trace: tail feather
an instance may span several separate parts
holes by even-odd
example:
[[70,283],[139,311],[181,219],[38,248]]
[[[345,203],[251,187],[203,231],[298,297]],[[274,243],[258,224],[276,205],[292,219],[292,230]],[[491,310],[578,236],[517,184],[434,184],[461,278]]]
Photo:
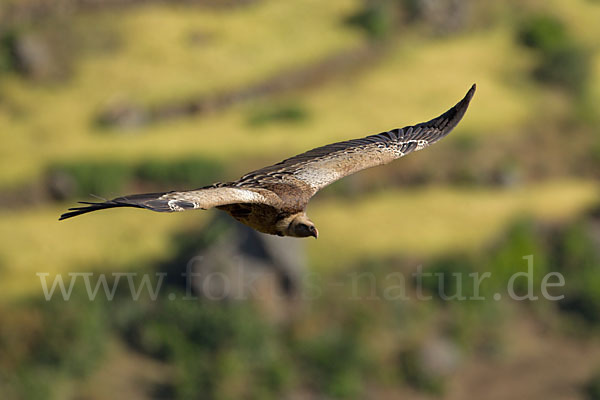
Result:
[[103,202],[79,202],[80,204],[84,204],[86,206],[69,208],[69,212],[63,213],[58,220],[62,220],[98,210],[121,207],[126,207],[141,208],[156,211],[171,211],[166,200],[160,200],[160,197],[168,192],[164,192],[162,193],[152,193],[128,196],[116,198],[115,199]]

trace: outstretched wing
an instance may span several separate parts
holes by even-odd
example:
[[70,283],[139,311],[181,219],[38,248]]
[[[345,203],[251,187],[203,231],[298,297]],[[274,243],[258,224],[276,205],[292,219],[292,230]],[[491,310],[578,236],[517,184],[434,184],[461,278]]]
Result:
[[194,209],[206,209],[223,205],[238,203],[260,203],[277,207],[281,201],[278,196],[269,190],[257,188],[253,189],[228,187],[217,184],[212,186],[189,191],[175,191],[163,193],[151,193],[126,196],[103,202],[80,202],[86,206],[72,208],[66,213],[62,214],[59,220],[65,219],[97,210],[119,207],[128,207],[141,208],[161,212],[167,212],[182,211]]
[[311,196],[324,187],[341,178],[367,168],[388,163],[411,152],[420,150],[434,143],[448,134],[457,125],[464,115],[475,92],[476,85],[473,85],[464,98],[449,110],[440,116],[427,122],[361,138],[336,143],[317,148],[285,160],[277,164],[249,173],[232,184],[238,187],[259,187],[278,182],[295,183],[310,187]]
[[84,206],[69,209],[67,213],[61,215],[60,220],[97,210],[119,207],[134,207],[163,212],[183,211],[191,209],[206,209],[223,205],[239,203],[258,203],[280,208],[286,206],[283,199],[292,199],[296,202],[304,203],[320,189],[343,177],[367,168],[384,164],[432,144],[448,134],[459,123],[466,111],[475,91],[474,84],[464,98],[444,114],[427,122],[357,139],[332,144],[314,149],[283,161],[277,164],[249,173],[237,181],[224,184],[220,183],[211,186],[190,191],[142,194],[122,197],[103,202],[82,202]]

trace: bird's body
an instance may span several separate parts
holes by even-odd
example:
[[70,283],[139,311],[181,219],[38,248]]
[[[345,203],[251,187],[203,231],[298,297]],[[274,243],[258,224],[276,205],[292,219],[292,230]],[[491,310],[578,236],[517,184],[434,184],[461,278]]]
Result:
[[217,208],[226,212],[236,220],[260,232],[275,235],[284,236],[285,222],[283,221],[291,216],[301,213],[303,211],[292,210],[284,211],[268,205],[256,204],[250,204],[239,203],[230,205],[218,206]]
[[306,206],[313,195],[329,184],[346,176],[367,168],[388,163],[413,151],[418,151],[444,137],[456,126],[463,116],[475,91],[474,84],[465,97],[456,105],[440,116],[427,122],[357,139],[326,145],[287,159],[279,163],[248,173],[236,181],[216,184],[189,191],[177,191],[126,196],[99,203],[82,202],[87,206],[74,208],[61,216],[61,220],[100,209],[120,207],[134,207],[166,212],[183,211],[193,209],[206,209],[215,207],[226,212],[236,219],[260,232],[276,235],[298,237],[318,236],[318,231],[305,213]]

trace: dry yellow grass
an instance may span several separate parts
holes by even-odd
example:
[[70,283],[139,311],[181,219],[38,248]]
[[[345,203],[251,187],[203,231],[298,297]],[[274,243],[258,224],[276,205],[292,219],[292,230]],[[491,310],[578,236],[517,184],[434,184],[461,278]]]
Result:
[[0,298],[31,292],[41,295],[41,288],[36,272],[48,272],[52,274],[69,272],[108,271],[114,268],[145,268],[149,263],[168,255],[172,244],[169,239],[170,234],[191,224],[202,224],[205,220],[205,214],[200,213],[184,215],[178,213],[173,215],[143,212],[139,210],[119,210],[61,222],[57,221],[58,216],[65,210],[65,206],[54,206],[15,212],[3,210],[0,214],[0,236],[2,240],[0,247],[0,269],[3,277],[0,283]]
[[[318,269],[342,268],[363,258],[372,256],[411,255],[429,258],[448,251],[471,250],[479,248],[502,230],[518,214],[529,214],[542,219],[557,219],[571,217],[598,200],[598,188],[595,183],[566,181],[512,189],[475,189],[435,188],[399,190],[361,196],[355,200],[333,198],[321,200],[317,197],[309,207],[309,214],[319,228],[321,235],[317,241],[307,241],[311,265]],[[0,282],[0,297],[8,297],[31,292],[42,294],[36,272],[61,273],[83,271],[104,271],[114,268],[145,268],[151,262],[171,254],[173,250],[170,235],[189,226],[204,224],[212,211],[163,214],[131,209],[112,210],[58,223],[57,217],[65,207],[54,206],[15,212],[4,211],[0,212],[0,268],[3,278]]]
[[548,1],[544,0],[539,3],[540,9],[557,16],[567,23],[569,31],[579,39],[583,41],[585,45],[598,50],[600,46],[598,39],[600,36],[600,26],[597,21],[600,21],[600,6],[597,1],[581,0],[574,0],[566,2],[559,0],[552,0]]
[[[174,156],[194,151],[201,154],[213,153],[216,146],[206,146],[207,142],[230,143],[225,134],[247,134],[233,113],[220,118],[204,120],[192,119],[179,123],[153,127],[135,135],[109,135],[94,126],[94,118],[106,104],[119,99],[146,104],[179,99],[247,85],[265,79],[273,73],[310,62],[332,53],[358,45],[365,38],[356,30],[345,28],[340,20],[360,4],[355,0],[344,0],[324,3],[314,0],[292,2],[267,1],[251,7],[225,13],[196,8],[160,5],[137,8],[117,14],[111,13],[83,16],[74,23],[82,30],[89,26],[106,25],[118,30],[123,42],[116,52],[86,54],[78,64],[75,76],[68,82],[46,86],[11,77],[3,77],[2,88],[3,102],[0,106],[0,137],[6,145],[0,149],[0,188],[36,178],[50,160],[70,158],[141,157],[148,155]],[[191,44],[194,34],[200,43]]]
[[598,201],[600,192],[596,183],[586,182],[564,181],[510,189],[458,189],[446,187],[436,187],[413,190],[395,190],[363,197],[356,201],[343,201],[339,199],[330,199],[320,202],[309,208],[309,214],[320,230],[320,239],[309,243],[310,255],[316,268],[341,268],[362,258],[401,255],[418,256],[425,259],[449,252],[476,250],[488,242],[519,215],[529,215],[545,220],[558,220],[571,217]]
[[119,17],[120,32],[127,42],[116,58],[111,55],[101,60],[94,58],[86,61],[82,74],[89,75],[109,73],[111,84],[116,90],[133,95],[142,100],[159,101],[238,87],[264,78],[283,69],[310,62],[334,51],[360,43],[363,39],[360,32],[343,28],[339,21],[359,5],[356,0],[344,0],[325,3],[317,0],[303,0],[292,2],[269,1],[250,7],[224,12],[181,7],[156,6],[143,8]]
[[[536,119],[545,104],[543,92],[524,81],[533,60],[514,43],[514,34],[510,27],[501,25],[487,31],[425,41],[410,35],[383,60],[362,75],[334,82],[319,89],[291,95],[292,100],[305,106],[311,116],[305,123],[293,126],[276,124],[258,129],[247,126],[247,117],[256,105],[241,105],[221,114],[157,124],[141,129],[137,134],[121,135],[99,131],[91,122],[99,109],[111,99],[122,98],[151,103],[234,87],[257,81],[289,66],[304,64],[332,52],[357,46],[362,40],[357,32],[344,26],[340,20],[359,4],[350,0],[316,5],[315,0],[304,0],[292,3],[268,1],[249,8],[226,14],[161,6],[146,7],[117,16],[115,21],[126,40],[117,54],[91,54],[80,63],[74,80],[60,87],[39,87],[14,79],[7,79],[2,88],[9,107],[21,110],[19,116],[12,116],[0,107],[0,137],[6,145],[0,151],[0,188],[35,179],[50,161],[69,159],[107,159],[171,158],[194,155],[228,159],[263,158],[274,161],[303,150],[337,140],[360,136],[428,119],[438,114],[459,99],[473,82],[478,82],[479,89],[471,110],[455,135],[509,134],[528,121]],[[194,32],[207,32],[206,42],[191,46],[186,38]],[[312,18],[299,18],[308,13]]]

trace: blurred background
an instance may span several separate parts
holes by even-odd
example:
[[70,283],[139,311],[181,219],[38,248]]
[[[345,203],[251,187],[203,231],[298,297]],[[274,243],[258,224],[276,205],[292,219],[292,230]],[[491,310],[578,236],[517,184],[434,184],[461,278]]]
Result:
[[[0,393],[2,399],[416,399],[600,399],[600,107],[600,2],[592,0],[328,0],[54,0],[2,0],[0,7]],[[58,216],[77,201],[142,192],[197,188],[218,180],[227,181],[310,148],[425,121],[439,115],[462,98],[473,82],[479,88],[464,120],[446,140],[389,165],[353,175],[323,190],[310,204],[307,212],[321,232],[318,240],[289,240],[252,233],[216,211],[161,214],[132,209],[112,210],[58,223]],[[527,255],[533,255],[532,283],[538,301],[514,301],[505,294],[510,276],[527,268]],[[551,291],[565,298],[552,302],[541,297],[540,284],[548,272],[561,272],[566,284]],[[485,301],[444,300],[452,294],[474,295],[469,274],[491,272],[480,292]],[[72,292],[65,301],[59,289],[46,301],[42,281],[50,286],[58,276]],[[415,270],[439,273],[422,281],[423,290],[432,300],[419,300]],[[100,277],[115,288],[114,298],[105,294]],[[181,276],[188,266],[201,277],[187,280]],[[156,298],[142,286],[143,276],[156,291]],[[133,297],[128,283],[143,288]],[[522,294],[528,285],[521,280],[517,289]],[[98,289],[91,301],[89,289]]]

